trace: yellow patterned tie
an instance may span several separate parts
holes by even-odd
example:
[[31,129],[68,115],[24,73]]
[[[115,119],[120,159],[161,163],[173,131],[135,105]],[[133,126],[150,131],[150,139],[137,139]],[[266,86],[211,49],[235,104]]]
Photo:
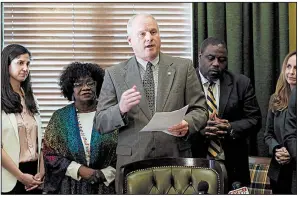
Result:
[[[217,116],[217,107],[215,98],[213,93],[213,89],[215,84],[212,82],[211,81],[208,87],[207,97],[207,101],[209,116],[210,116],[214,111]],[[221,152],[221,148],[219,139],[214,139],[216,140],[211,140],[210,143],[208,150],[208,152],[209,156],[215,158]]]

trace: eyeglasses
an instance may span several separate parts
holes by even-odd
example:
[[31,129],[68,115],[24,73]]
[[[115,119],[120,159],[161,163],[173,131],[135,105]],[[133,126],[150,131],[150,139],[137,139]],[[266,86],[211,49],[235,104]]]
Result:
[[84,86],[82,85],[86,85],[90,88],[91,88],[95,87],[96,83],[96,81],[88,81],[86,82],[82,81],[78,81],[80,82],[76,82],[73,84],[75,88],[80,88]]

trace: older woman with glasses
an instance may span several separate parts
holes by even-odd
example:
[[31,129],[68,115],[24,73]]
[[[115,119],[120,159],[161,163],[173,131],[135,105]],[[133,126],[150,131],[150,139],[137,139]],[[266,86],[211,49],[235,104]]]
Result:
[[63,94],[68,100],[74,102],[54,112],[46,129],[44,139],[45,178],[44,183],[44,193],[49,194],[114,194],[114,186],[116,158],[115,150],[117,141],[117,131],[105,134],[99,132],[93,127],[93,122],[97,104],[97,99],[103,82],[104,72],[97,64],[74,62],[67,66],[61,75],[59,84]]

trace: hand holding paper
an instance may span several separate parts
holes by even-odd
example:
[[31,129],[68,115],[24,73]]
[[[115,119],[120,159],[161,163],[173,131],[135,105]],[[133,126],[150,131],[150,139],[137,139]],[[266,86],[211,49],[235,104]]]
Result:
[[181,136],[181,137],[185,136],[188,131],[188,123],[184,120],[183,120],[178,124],[173,126],[168,129],[168,132],[172,133],[175,136]]
[[[186,134],[182,134],[180,135],[176,133],[187,127],[187,131],[188,129],[188,124],[185,120],[183,123],[183,120],[188,108],[188,105],[180,109],[175,111],[169,112],[156,112],[150,121],[140,132],[153,131],[162,131],[170,135],[178,136],[182,136]],[[168,130],[170,127],[173,132],[174,133],[169,132]]]

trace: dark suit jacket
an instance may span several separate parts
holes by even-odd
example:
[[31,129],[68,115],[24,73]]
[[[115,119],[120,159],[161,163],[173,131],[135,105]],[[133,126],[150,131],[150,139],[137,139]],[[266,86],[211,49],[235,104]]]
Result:
[[287,109],[286,109],[282,111],[278,111],[274,113],[273,114],[272,110],[268,110],[267,116],[266,127],[264,134],[264,139],[269,148],[269,153],[272,157],[274,154],[273,150],[277,147],[281,148],[283,144],[282,133],[284,133],[285,128],[285,124]]
[[[119,129],[118,143],[117,148],[117,168],[124,164],[144,159],[160,157],[191,157],[191,146],[188,137],[181,138],[169,135],[163,132],[156,131],[150,132],[139,132],[149,121],[152,117],[144,91],[138,65],[135,56],[128,60],[117,65],[108,68],[105,73],[105,77],[99,98],[98,107],[95,118],[95,126],[102,133],[106,133],[115,129]],[[172,57],[160,52],[158,82],[158,86],[156,104],[156,112],[168,112],[180,109],[186,105],[190,105],[186,114],[185,119],[189,124],[189,133],[192,134],[204,127],[208,117],[206,102],[202,86],[196,75],[191,60],[176,57]],[[122,93],[132,87],[133,85],[137,85],[137,90],[141,93],[142,97],[140,103],[132,108],[127,114],[124,120],[121,116],[119,108],[119,104]]]
[[297,94],[297,87],[295,87],[292,91],[289,102],[287,116],[286,114],[285,130],[283,140],[284,138],[284,144],[289,152],[291,156],[294,160],[294,166],[293,164],[294,170],[292,180],[292,192],[293,194],[297,194],[297,144]]
[[291,182],[292,162],[288,164],[282,165],[278,163],[275,159],[275,154],[274,149],[283,147],[283,137],[282,137],[285,130],[285,126],[286,116],[288,110],[286,109],[282,111],[278,111],[273,113],[272,110],[268,110],[266,125],[264,136],[265,143],[268,145],[269,149],[269,153],[272,157],[270,165],[268,172],[268,176],[273,180],[277,181],[279,180],[280,174],[284,174],[283,179],[289,175],[290,175],[290,177],[287,181]]
[[287,115],[286,116],[285,128],[284,139],[284,143],[290,154],[294,159],[296,163],[297,161],[297,114],[296,110],[297,106],[297,87],[295,87],[292,91],[289,102]]
[[[220,90],[219,113],[219,118],[229,120],[233,130],[233,134],[225,136],[222,142],[225,155],[225,165],[227,170],[229,185],[229,189],[231,189],[231,183],[235,181],[239,181],[244,185],[250,184],[250,178],[248,158],[248,146],[247,142],[248,136],[258,132],[261,126],[261,112],[256,98],[255,93],[249,78],[243,75],[237,75],[225,70],[220,80]],[[202,135],[202,131],[196,134],[191,138],[193,155],[195,157],[206,157],[209,144],[210,141]],[[197,75],[200,79],[199,68],[197,68]]]

